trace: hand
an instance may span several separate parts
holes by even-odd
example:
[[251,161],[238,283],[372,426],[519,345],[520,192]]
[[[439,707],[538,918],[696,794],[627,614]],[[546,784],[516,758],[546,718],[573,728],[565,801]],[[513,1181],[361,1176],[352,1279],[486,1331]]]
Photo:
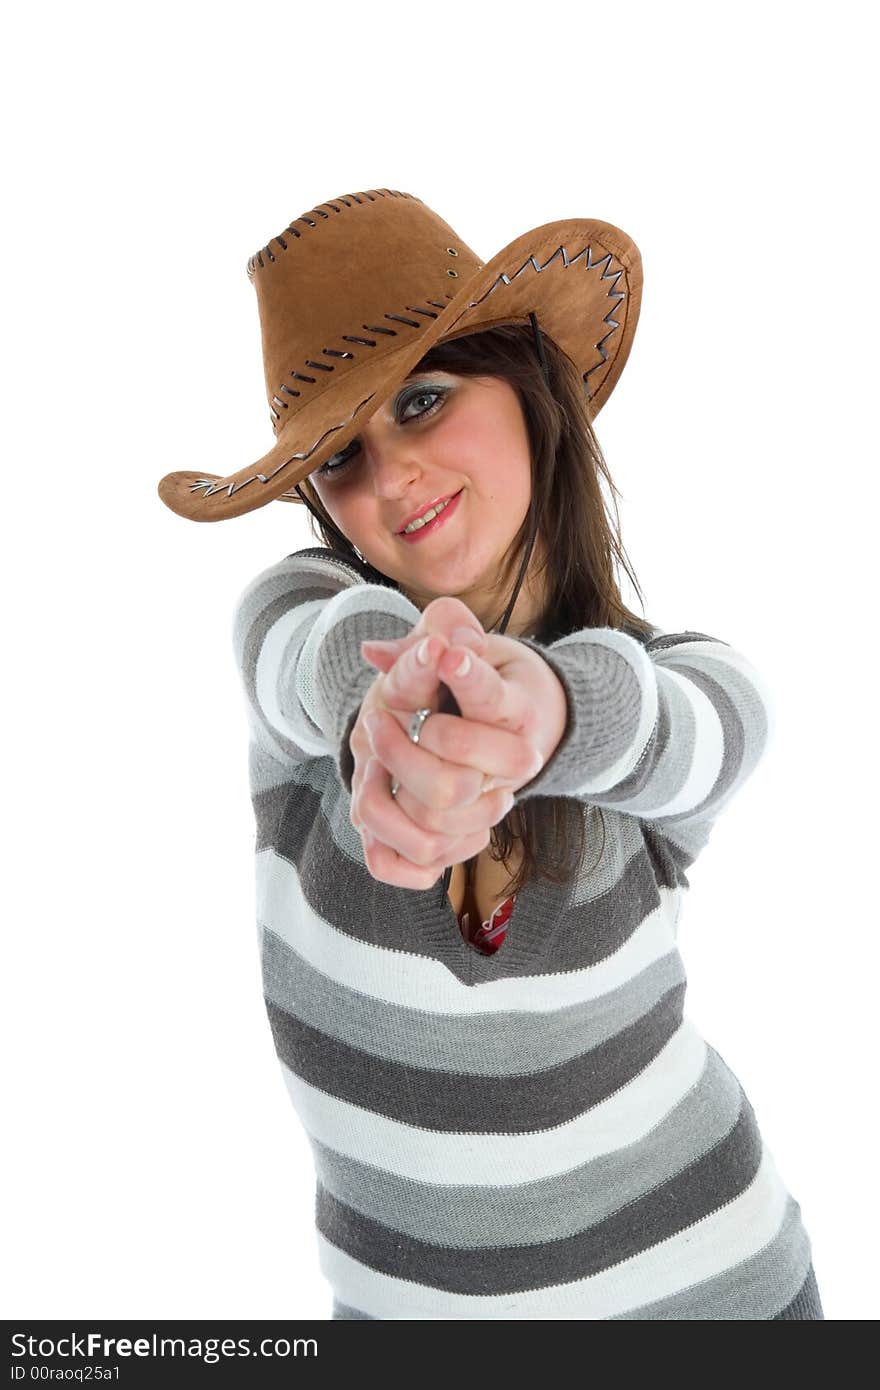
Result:
[[[440,681],[433,662],[448,643],[443,631],[451,631],[455,625],[469,623],[472,631],[482,633],[482,629],[477,619],[461,601],[451,598],[441,598],[429,604],[409,634],[393,642],[362,642],[361,650],[365,657],[368,647],[372,654],[365,658],[387,673],[403,652],[413,652],[428,637],[436,633],[431,652],[432,661],[425,665],[420,662],[411,665],[407,695],[413,702],[411,713],[417,708],[439,709],[443,698]],[[364,779],[372,751],[364,723],[364,718],[376,709],[389,708],[384,702],[384,692],[388,683],[378,677],[367,693],[354,724],[349,740],[354,762],[352,781],[352,805]],[[352,813],[352,823],[360,830],[357,819]]]
[[[456,845],[454,837],[497,825],[513,804],[512,790],[532,779],[555,751],[565,729],[568,711],[565,691],[552,669],[538,654],[514,639],[484,633],[475,616],[458,600],[441,597],[426,608],[416,629],[398,642],[361,644],[365,657],[386,670],[388,677],[373,708],[385,711],[371,745],[379,763],[371,762],[353,800],[352,822],[375,834],[376,863],[367,862],[375,877],[413,887],[427,887],[436,880],[440,868],[469,857],[489,842],[485,831],[475,850]],[[462,717],[436,713],[424,725],[418,746],[407,737],[412,713],[421,704],[436,710],[436,702],[420,698],[433,679],[419,668],[411,651],[423,632],[445,628],[455,643],[438,642],[435,678],[440,676],[456,698]],[[495,791],[479,795],[484,771],[506,781],[507,791],[498,804]],[[460,676],[455,671],[465,651],[464,643],[471,647],[472,671]],[[446,851],[424,832],[447,832],[451,839]],[[390,773],[401,783],[397,798],[390,798]],[[427,853],[440,855],[438,861],[427,863]],[[426,872],[415,881],[413,867]]]
[[[441,818],[422,805],[418,824],[405,812],[408,798],[402,786],[398,798],[390,797],[390,777],[381,761],[374,757],[365,725],[366,717],[389,706],[383,704],[383,690],[388,681],[384,675],[376,679],[364,699],[349,739],[353,757],[351,820],[364,839],[365,862],[374,878],[406,887],[423,889],[431,886],[446,866],[473,857],[489,843],[491,827],[508,814],[513,796],[505,790],[479,797],[482,776],[471,770],[458,769],[472,786],[470,811],[460,811],[438,830]],[[423,666],[416,658],[416,647],[410,644],[397,660],[397,680],[402,681],[410,712],[400,716],[407,730],[396,729],[409,748],[415,748],[408,736],[410,713],[419,707],[438,708],[442,698],[436,660],[447,644],[440,636],[430,639],[429,663]],[[367,825],[376,830],[377,838],[370,843]]]
[[[409,719],[416,708],[439,709],[450,694],[441,683],[433,661],[449,644],[449,638],[453,632],[466,629],[474,641],[485,638],[481,624],[468,607],[458,599],[443,596],[428,604],[415,625],[405,637],[389,642],[362,642],[361,650],[366,659],[387,674],[403,653],[411,653],[428,638],[435,636],[428,665],[410,664],[406,698],[411,702],[408,716],[402,724],[408,738]],[[384,682],[377,678],[364,700],[349,740],[354,760],[352,783],[353,802],[364,778],[372,751],[364,728],[364,717],[376,709],[392,709],[385,699],[385,692],[393,693],[393,681]],[[357,819],[353,814],[352,822],[360,829]]]

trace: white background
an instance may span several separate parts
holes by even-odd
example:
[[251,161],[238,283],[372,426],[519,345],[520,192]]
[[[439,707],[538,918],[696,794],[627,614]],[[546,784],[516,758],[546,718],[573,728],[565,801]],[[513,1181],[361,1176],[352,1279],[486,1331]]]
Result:
[[331,1294],[317,1266],[310,1149],[285,1092],[262,1002],[256,944],[246,718],[231,649],[231,606],[254,573],[313,540],[303,510],[281,502],[213,527],[184,521],[158,501],[157,480],[175,467],[230,474],[271,447],[256,303],[245,261],[296,216],[339,194],[384,186],[413,193],[436,209],[484,261],[521,232],[556,218],[594,216],[622,226],[640,245],[646,277],[640,323],[628,365],[596,428],[621,496],[623,539],[655,624],[712,633],[742,650],[763,672],[776,699],[776,740],[693,870],[681,926],[691,1018],[741,1079],[784,1180],[801,1204],[828,1319],[877,1317],[875,1112],[877,1060],[876,741],[877,273],[875,58],[867,4],[568,4],[523,9],[445,0],[440,6],[40,5],[4,22],[3,404],[4,792],[5,1316],[39,1318],[329,1318]]

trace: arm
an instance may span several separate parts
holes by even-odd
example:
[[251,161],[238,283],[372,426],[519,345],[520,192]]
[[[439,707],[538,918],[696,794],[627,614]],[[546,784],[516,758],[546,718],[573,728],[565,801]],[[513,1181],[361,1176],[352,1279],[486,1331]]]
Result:
[[320,546],[299,551],[261,572],[249,583],[236,602],[232,627],[233,651],[243,685],[251,737],[263,754],[287,770],[308,759],[333,755],[347,789],[351,791],[352,759],[347,741],[362,701],[376,674],[360,655],[360,640],[403,637],[420,617],[419,610],[395,588],[366,582],[356,566]]
[[707,841],[714,819],[755,769],[769,742],[775,716],[771,698],[760,674],[730,645],[700,632],[664,633],[657,627],[644,643],[618,629],[583,629],[545,647],[529,638],[518,639],[538,652],[552,668],[566,691],[569,717],[561,741],[541,772],[517,792],[516,801],[531,796],[570,796],[650,821],[693,859]]

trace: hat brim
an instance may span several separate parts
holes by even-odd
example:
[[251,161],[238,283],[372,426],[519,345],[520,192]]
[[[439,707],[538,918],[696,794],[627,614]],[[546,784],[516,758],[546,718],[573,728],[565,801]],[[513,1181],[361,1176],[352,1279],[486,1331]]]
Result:
[[627,360],[639,313],[642,281],[639,248],[616,226],[592,219],[569,219],[537,227],[512,241],[466,282],[444,310],[404,347],[394,346],[349,367],[302,406],[288,405],[289,419],[282,425],[273,448],[254,463],[229,476],[193,471],[175,471],[164,476],[158,484],[159,497],[173,512],[193,521],[218,521],[242,514],[276,500],[301,501],[293,488],[335,453],[346,446],[435,343],[505,323],[527,323],[530,310],[536,313],[541,329],[571,358],[588,384],[591,414],[594,418],[607,399]]

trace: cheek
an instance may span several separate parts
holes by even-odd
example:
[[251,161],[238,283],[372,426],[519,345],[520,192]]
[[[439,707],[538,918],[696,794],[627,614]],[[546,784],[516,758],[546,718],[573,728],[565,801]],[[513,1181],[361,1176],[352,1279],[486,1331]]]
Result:
[[340,484],[335,494],[329,497],[329,505],[325,502],[326,510],[335,524],[358,548],[362,550],[361,541],[365,535],[375,531],[374,507],[372,510],[369,500],[363,496],[355,486]]
[[470,438],[462,462],[462,470],[468,474],[475,489],[482,497],[498,506],[505,512],[520,512],[528,503],[531,490],[531,477],[528,445],[519,431],[503,426],[497,430],[482,432],[479,439]]

